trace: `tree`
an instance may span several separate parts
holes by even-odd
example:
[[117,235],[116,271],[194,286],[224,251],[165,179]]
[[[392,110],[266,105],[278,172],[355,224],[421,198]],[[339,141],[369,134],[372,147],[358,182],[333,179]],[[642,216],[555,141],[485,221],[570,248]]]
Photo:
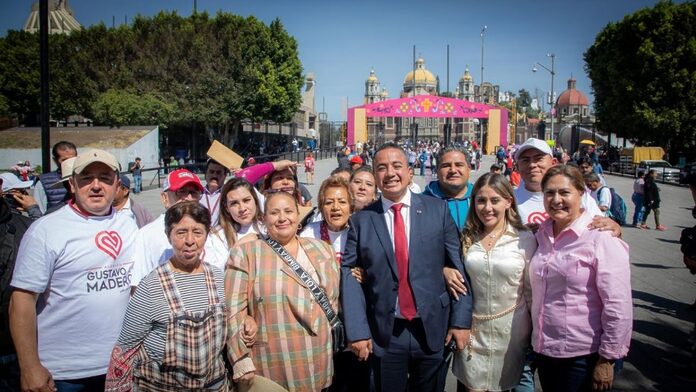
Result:
[[585,53],[586,70],[591,80],[595,98],[594,105],[599,129],[606,132],[612,131],[637,143],[659,145],[668,149],[679,146],[693,147],[696,139],[696,3],[690,2],[676,5],[670,2],[661,2],[651,8],[646,8],[626,17],[620,22],[608,24],[598,35],[594,43]]
[[112,127],[117,127],[128,124],[139,124],[143,125],[158,124],[165,126],[174,114],[174,110],[173,106],[164,102],[153,93],[147,93],[143,95],[139,95],[129,91],[111,89],[98,97],[92,108],[96,121],[107,124]]
[[[219,11],[213,19],[205,12],[182,18],[175,12],[161,12],[153,17],[136,16],[132,24],[111,29],[101,24],[65,35],[51,35],[49,44],[51,116],[55,119],[62,119],[73,114],[81,114],[112,126],[136,123],[203,127],[227,145],[233,146],[243,121],[290,122],[300,106],[304,80],[296,42],[277,18],[268,25],[253,17],[246,18]],[[22,118],[22,123],[36,123],[39,106],[38,34],[10,31],[0,42],[0,98],[4,96],[8,111]]]
[[7,99],[9,112],[17,116],[23,124],[34,125],[38,123],[38,115],[40,111],[40,82],[39,59],[39,35],[20,31],[9,31],[6,37],[0,39],[0,81],[0,93]]

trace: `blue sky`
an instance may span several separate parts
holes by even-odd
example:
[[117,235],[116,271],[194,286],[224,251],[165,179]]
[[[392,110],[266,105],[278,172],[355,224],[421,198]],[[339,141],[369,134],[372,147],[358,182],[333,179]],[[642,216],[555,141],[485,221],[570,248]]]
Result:
[[[450,44],[450,91],[454,91],[458,80],[468,65],[476,83],[480,81],[481,53],[481,27],[486,25],[484,53],[484,77],[504,90],[517,91],[522,88],[542,97],[550,90],[551,78],[549,73],[540,68],[536,74],[530,70],[536,61],[550,67],[549,52],[556,55],[555,91],[557,95],[566,88],[568,78],[572,75],[577,79],[577,87],[592,99],[589,79],[584,71],[583,52],[593,43],[596,36],[607,23],[621,20],[625,15],[655,4],[657,0],[533,0],[529,1],[495,0],[472,1],[468,0],[372,0],[242,0],[234,1],[198,0],[198,10],[214,14],[219,10],[247,16],[251,14],[268,23],[278,16],[287,30],[298,40],[300,58],[306,73],[313,72],[316,80],[317,110],[322,111],[322,96],[330,120],[345,120],[346,101],[352,106],[363,104],[364,82],[373,66],[383,87],[387,88],[391,97],[398,97],[404,77],[412,68],[412,47],[416,44],[416,54],[423,57],[429,70],[440,77],[442,92],[447,90],[446,46]],[[161,10],[175,10],[181,15],[191,15],[194,0],[71,0],[70,4],[78,21],[85,27],[102,22],[110,26],[115,15],[117,25],[138,15],[152,15]],[[2,0],[0,6],[0,34],[4,35],[8,29],[22,29],[34,0]]]

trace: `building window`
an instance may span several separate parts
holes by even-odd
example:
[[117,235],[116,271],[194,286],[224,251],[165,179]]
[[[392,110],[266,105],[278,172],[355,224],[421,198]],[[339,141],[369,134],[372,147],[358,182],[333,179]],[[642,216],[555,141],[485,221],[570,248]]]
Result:
[[393,128],[394,126],[394,118],[392,117],[387,117],[386,120],[386,127],[389,128]]

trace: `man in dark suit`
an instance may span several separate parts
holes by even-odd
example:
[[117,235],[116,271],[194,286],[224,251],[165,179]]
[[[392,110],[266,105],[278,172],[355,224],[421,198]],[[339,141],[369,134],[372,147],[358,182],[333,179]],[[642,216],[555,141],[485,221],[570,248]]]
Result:
[[[443,391],[447,369],[445,363],[445,344],[454,339],[458,350],[463,350],[468,340],[472,314],[472,296],[460,296],[460,301],[454,301],[448,294],[443,276],[443,267],[450,266],[464,272],[457,229],[445,202],[435,198],[411,193],[409,189],[410,173],[407,156],[403,149],[393,143],[387,143],[378,149],[373,159],[376,182],[382,193],[381,199],[354,215],[351,219],[342,267],[342,302],[346,331],[351,350],[363,361],[374,351],[371,361],[378,390],[391,391]],[[352,276],[351,269],[361,267],[364,271],[362,285]]]

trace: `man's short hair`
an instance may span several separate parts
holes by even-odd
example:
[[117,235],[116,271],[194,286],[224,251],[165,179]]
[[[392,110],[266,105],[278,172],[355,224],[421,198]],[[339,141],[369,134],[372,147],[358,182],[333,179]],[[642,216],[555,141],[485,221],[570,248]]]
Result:
[[408,155],[404,149],[399,145],[393,142],[387,142],[383,144],[378,148],[377,149],[373,155],[373,157],[376,157],[379,152],[383,150],[390,149],[396,149],[400,151],[404,157],[407,162],[408,162]]
[[577,161],[578,166],[583,166],[581,165],[586,164],[592,167],[594,163],[593,164],[593,160],[589,157],[585,156],[584,157],[580,157]]
[[226,174],[230,170],[222,164],[215,160],[211,158],[206,161],[205,171],[207,172],[208,169],[210,164],[213,163],[222,166]]
[[453,152],[457,152],[462,154],[464,155],[467,166],[469,166],[470,158],[469,153],[464,149],[460,147],[452,146],[444,148],[443,148],[439,150],[437,155],[436,158],[436,163],[438,166],[446,154]]
[[586,174],[583,177],[585,182],[600,182],[600,179],[597,173],[593,172]]
[[77,148],[75,144],[71,142],[67,141],[61,141],[57,143],[52,147],[52,155],[55,161],[56,160],[58,159],[58,151],[70,150],[77,151]]

